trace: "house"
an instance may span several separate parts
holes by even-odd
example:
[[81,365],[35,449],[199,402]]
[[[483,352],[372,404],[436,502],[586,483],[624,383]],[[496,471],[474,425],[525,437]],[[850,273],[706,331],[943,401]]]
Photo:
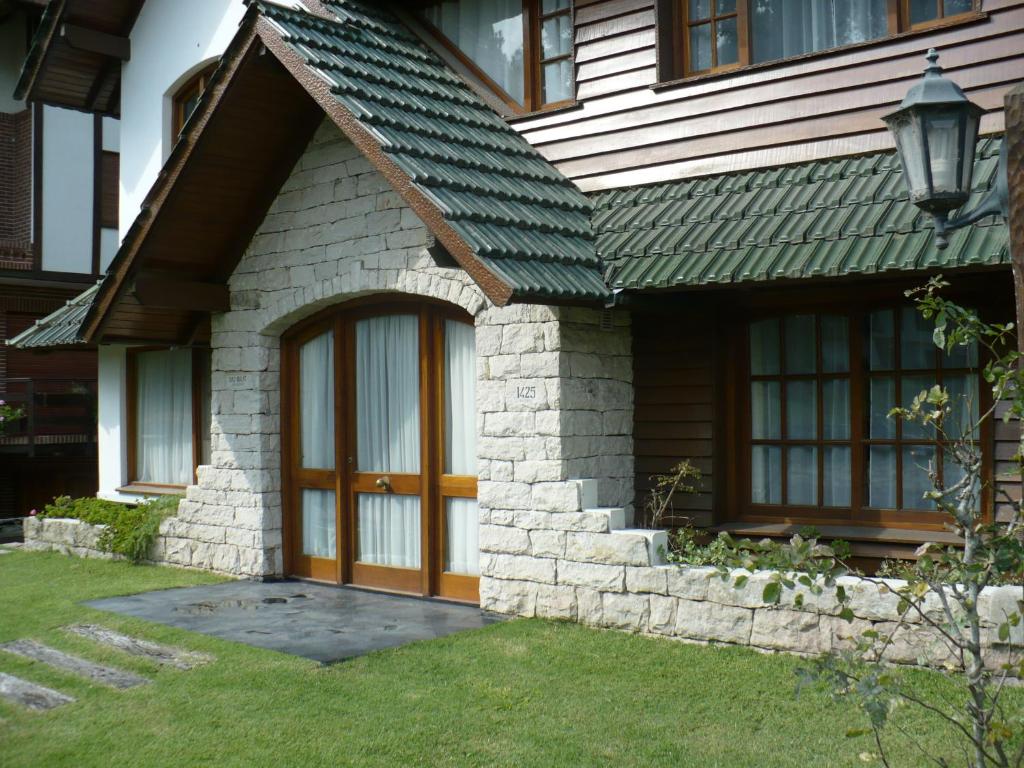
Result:
[[45,5],[41,0],[5,0],[0,3],[0,398],[24,410],[25,418],[9,426],[0,437],[0,526],[7,520],[21,524],[19,518],[60,494],[87,495],[96,492],[96,353],[90,350],[53,351],[43,356],[3,344],[93,285],[117,251],[118,123],[115,112],[105,116],[28,102],[14,94],[29,44]]
[[[171,490],[187,497],[161,531],[160,560],[258,578],[290,576],[476,602],[489,609],[645,628],[668,620],[629,598],[666,589],[658,557],[665,535],[633,526],[652,475],[688,458],[703,471],[703,491],[681,501],[675,513],[711,529],[784,537],[807,525],[851,541],[863,558],[907,554],[922,540],[947,539],[942,518],[923,498],[929,461],[949,478],[940,441],[884,418],[892,407],[939,380],[967,407],[985,407],[975,349],[942,356],[904,293],[939,271],[953,281],[953,295],[996,320],[1013,314],[1008,227],[994,217],[953,234],[947,250],[935,249],[931,221],[908,202],[889,134],[880,120],[920,76],[925,49],[937,47],[949,73],[984,110],[974,177],[976,198],[993,185],[1004,124],[1003,97],[1024,75],[1024,5],[1014,0],[800,4],[631,0],[366,3],[353,0],[223,3],[235,31],[227,43],[224,24],[209,18],[202,40],[226,40],[218,66],[207,76],[201,56],[148,87],[148,121],[159,111],[165,130],[178,111],[155,106],[168,85],[202,72],[202,92],[147,193],[122,201],[122,245],[82,317],[52,316],[37,334],[99,348],[101,496],[124,499]],[[134,67],[146,70],[144,38],[175,46],[191,18],[183,2],[91,0],[115,16],[134,55],[121,69],[123,171],[141,162],[130,158]],[[42,101],[82,107],[70,64],[44,41],[76,5],[69,0],[46,11],[31,88]],[[997,489],[1020,493],[1012,465],[1013,424],[979,434],[986,461],[985,508],[998,515]]]

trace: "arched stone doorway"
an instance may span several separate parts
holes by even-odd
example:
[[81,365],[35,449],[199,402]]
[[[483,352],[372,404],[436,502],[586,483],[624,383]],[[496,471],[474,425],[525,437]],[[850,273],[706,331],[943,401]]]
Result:
[[282,336],[282,460],[286,573],[304,578],[477,602],[479,557],[476,462],[475,335],[472,317],[461,308],[420,298],[390,296],[356,300],[303,321]]

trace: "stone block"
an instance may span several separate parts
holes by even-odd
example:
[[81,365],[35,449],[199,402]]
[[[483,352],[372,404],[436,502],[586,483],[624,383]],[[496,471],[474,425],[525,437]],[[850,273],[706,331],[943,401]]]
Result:
[[643,631],[647,628],[650,611],[648,595],[604,593],[602,597],[602,615],[601,622],[603,626],[633,632]]
[[531,546],[531,553],[534,557],[555,558],[564,558],[566,546],[566,532],[554,530],[533,530],[528,533]]
[[482,552],[502,553],[523,555],[531,553],[531,538],[529,532],[518,528],[503,526],[485,525],[480,527],[479,534],[479,547]]
[[577,613],[576,591],[574,587],[557,585],[538,584],[536,596],[536,616],[552,619],[575,620]]
[[527,617],[533,617],[536,613],[537,598],[539,585],[532,582],[509,581],[482,576],[480,580],[480,606],[482,610],[511,615]]
[[572,532],[568,534],[565,558],[579,562],[601,563],[618,565],[645,566],[650,564],[650,560],[647,539],[642,536],[619,532],[593,534]]
[[862,638],[864,632],[873,628],[873,623],[866,620],[855,618],[849,622],[837,616],[819,615],[819,631],[821,638],[819,642],[824,651],[841,652],[855,649]]
[[601,626],[603,622],[603,606],[602,593],[596,590],[582,587],[576,589],[577,613],[577,620],[581,623],[593,626]]
[[666,567],[625,567],[625,585],[627,592],[652,593],[663,595],[668,595],[668,578],[670,569]]
[[832,643],[826,642],[819,631],[819,616],[814,613],[781,609],[764,609],[754,611],[750,644],[757,647],[809,654],[818,654],[830,649]]
[[847,592],[850,598],[849,606],[857,617],[873,621],[896,621],[900,615],[898,609],[900,598],[895,590],[902,586],[901,582],[896,581],[877,583],[855,577],[842,577],[837,581]]
[[608,592],[622,592],[625,585],[625,570],[623,565],[606,565],[590,563],[580,563],[567,560],[559,560],[557,569],[558,577],[558,583],[588,588]]
[[664,635],[674,635],[678,599],[655,594],[651,594],[649,598],[650,604],[650,611],[648,621],[647,632]]
[[680,599],[677,604],[675,634],[685,638],[745,645],[749,644],[753,622],[753,613],[751,609],[719,604],[708,601],[695,601]]
[[711,567],[671,566],[667,568],[667,593],[676,597],[698,601],[707,599],[711,581],[719,578],[718,571]]
[[531,500],[532,508],[540,511],[576,513],[581,510],[579,492],[574,481],[566,482],[539,482],[531,485]]
[[481,574],[489,576],[497,579],[527,581],[552,584],[556,582],[556,560],[504,554],[481,553],[480,560]]
[[[751,573],[742,569],[732,569],[729,574],[727,579],[715,578],[711,579],[708,586],[708,600],[724,605],[752,608],[766,606],[762,598],[764,589],[771,580],[772,573],[764,572]],[[746,575],[748,581],[738,589],[735,585],[738,578]]]

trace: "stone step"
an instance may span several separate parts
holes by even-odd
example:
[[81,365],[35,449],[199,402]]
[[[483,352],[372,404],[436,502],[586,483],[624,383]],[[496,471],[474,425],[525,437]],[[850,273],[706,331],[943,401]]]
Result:
[[624,508],[610,508],[592,507],[583,509],[586,514],[604,517],[608,522],[608,531],[622,530],[626,527],[625,512]]
[[36,661],[58,669],[82,676],[92,681],[118,689],[126,689],[149,683],[147,679],[129,672],[97,664],[82,658],[67,654],[32,640],[18,640],[0,645],[0,650]]
[[666,564],[665,554],[668,552],[668,536],[667,531],[662,530],[642,529],[623,529],[615,531],[616,534],[636,536],[640,536],[647,540],[647,544],[650,560],[649,565],[653,566]]
[[598,507],[598,481],[591,479],[576,480],[579,496],[579,504],[581,510],[585,510]]
[[68,632],[116,649],[131,655],[142,657],[158,664],[184,670],[188,670],[200,665],[212,662],[214,658],[206,654],[188,651],[128,636],[97,625],[73,625],[65,628]]
[[74,698],[62,693],[21,679],[11,675],[0,672],[0,697],[13,703],[35,711],[44,711],[53,709],[61,705],[74,702]]

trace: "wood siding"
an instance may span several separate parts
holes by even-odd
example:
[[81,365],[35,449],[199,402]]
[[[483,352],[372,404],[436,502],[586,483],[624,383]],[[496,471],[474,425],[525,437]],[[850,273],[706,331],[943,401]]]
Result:
[[712,488],[715,480],[713,435],[715,431],[715,364],[716,333],[714,321],[698,316],[674,317],[667,323],[664,315],[637,315],[633,326],[635,406],[634,423],[636,509],[639,520],[654,475],[665,473],[684,458],[692,461],[703,474],[701,494],[677,496],[674,501],[675,514],[670,522],[681,525],[688,516],[696,525],[709,525],[713,523]]
[[1003,130],[1002,99],[1008,88],[1024,78],[1024,0],[982,0],[982,16],[973,21],[719,75],[694,78],[670,87],[655,89],[657,56],[654,0],[577,0],[575,22],[578,108],[515,122],[515,127],[565,174],[589,191],[875,151],[893,146],[880,116],[892,110],[923,70],[925,49],[937,46],[948,75],[962,86],[970,98],[989,111],[982,123],[983,133]]

